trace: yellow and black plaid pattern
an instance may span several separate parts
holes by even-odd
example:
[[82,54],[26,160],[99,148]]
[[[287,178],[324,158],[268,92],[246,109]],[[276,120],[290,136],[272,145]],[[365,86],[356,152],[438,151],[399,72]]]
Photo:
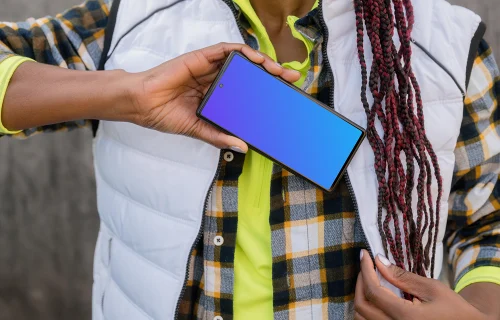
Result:
[[[313,314],[317,317],[352,318],[352,303],[357,272],[359,250],[366,245],[363,233],[345,182],[341,182],[332,194],[325,194],[306,182],[275,165],[272,176],[270,221],[272,233],[274,303],[275,319],[300,319],[304,315]],[[456,167],[450,203],[447,245],[456,281],[469,271],[479,266],[500,266],[500,185],[498,181],[500,168],[500,112],[498,108],[498,99],[500,92],[500,74],[488,44],[482,41],[474,66],[464,108],[464,117],[456,152]],[[203,238],[193,251],[185,294],[179,305],[179,316],[184,319],[223,316],[225,320],[232,318],[232,301],[234,249],[237,226],[237,182],[244,160],[244,155],[237,155],[231,163],[224,162],[209,201],[209,207],[204,219]],[[90,0],[57,16],[16,23],[0,23],[0,61],[14,54],[29,57],[39,62],[72,69],[96,70],[101,56],[111,0]],[[327,102],[332,83],[331,74],[323,67],[322,46],[324,42],[317,11],[313,10],[309,15],[297,21],[296,29],[314,41],[315,46],[311,56],[311,68],[307,76],[303,89],[323,102]],[[39,132],[66,130],[87,126],[90,122],[83,120],[23,130],[17,137],[27,137]],[[245,41],[254,48],[258,48],[258,43],[244,17],[240,15],[239,20],[246,30],[243,34]],[[213,246],[214,235],[224,235],[224,246]]]
[[[46,17],[38,19],[31,18],[25,21],[16,23],[0,22],[0,62],[12,55],[21,55],[43,63],[70,69],[83,70],[96,70],[102,53],[104,38],[104,31],[108,21],[109,10],[113,0],[90,0],[65,12],[54,17]],[[91,121],[81,120],[27,129],[15,135],[18,138],[25,138],[37,133],[69,130],[89,126]]]
[[455,172],[450,199],[449,221],[447,230],[448,234],[449,262],[454,271],[455,283],[469,271],[480,266],[500,266],[500,110],[498,104],[500,93],[500,73],[490,47],[486,42],[482,41],[472,72],[465,101],[464,116],[460,134],[455,151],[456,160],[455,167]]

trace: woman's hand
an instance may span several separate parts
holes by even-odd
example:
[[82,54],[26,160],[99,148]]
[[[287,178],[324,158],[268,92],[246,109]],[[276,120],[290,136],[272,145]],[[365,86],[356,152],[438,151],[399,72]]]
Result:
[[392,264],[386,259],[380,256],[376,257],[376,267],[384,278],[392,284],[405,292],[409,293],[416,297],[413,301],[408,301],[397,296],[388,289],[381,286],[375,271],[373,263],[368,253],[363,249],[361,261],[361,271],[358,277],[355,296],[355,320],[405,319],[443,320],[447,319],[460,320],[478,320],[497,319],[491,315],[485,314],[438,280],[429,279],[403,270]]
[[252,61],[261,65],[269,72],[290,82],[296,81],[301,77],[298,72],[285,69],[266,56],[245,45],[221,43],[216,45],[182,55],[146,72],[137,74],[139,81],[133,93],[136,111],[135,122],[142,126],[170,133],[184,135],[202,140],[219,148],[230,148],[237,151],[247,152],[248,146],[241,140],[222,132],[198,118],[195,113],[203,98],[229,54],[233,51],[239,51]]

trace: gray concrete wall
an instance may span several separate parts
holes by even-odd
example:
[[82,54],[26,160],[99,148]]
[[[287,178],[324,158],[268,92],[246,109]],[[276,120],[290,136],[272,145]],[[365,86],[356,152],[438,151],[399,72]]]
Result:
[[[0,140],[0,229],[0,320],[30,320],[34,319],[49,320],[79,320],[90,319],[90,304],[92,277],[92,258],[98,225],[91,154],[91,135],[88,129],[73,132],[41,135],[22,142],[4,138]],[[81,1],[78,0],[0,0],[0,21],[16,21],[31,16],[37,17],[55,13]],[[500,28],[496,22],[500,16],[500,5],[497,0],[456,0],[452,2],[470,7],[480,13],[489,26],[488,38],[496,52],[500,52]]]
[[[91,318],[92,257],[98,228],[98,217],[96,209],[95,190],[91,152],[91,134],[88,129],[73,132],[41,135],[22,141],[5,138],[0,139],[0,320],[31,320],[35,319],[46,320],[82,320]],[[77,3],[81,0],[0,0],[0,21],[17,21],[31,16],[38,17],[55,13]]]

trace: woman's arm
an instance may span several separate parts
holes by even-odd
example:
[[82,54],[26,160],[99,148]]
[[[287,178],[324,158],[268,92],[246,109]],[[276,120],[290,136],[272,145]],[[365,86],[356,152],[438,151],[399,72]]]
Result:
[[[11,57],[26,57],[41,63],[69,69],[84,70],[96,70],[101,57],[104,32],[107,25],[109,12],[112,0],[88,0],[83,3],[53,17],[46,17],[37,19],[31,18],[24,21],[15,23],[7,22],[0,22],[0,71],[0,98],[5,91],[9,77],[15,69],[10,68],[13,60]],[[23,137],[31,135],[36,132],[49,131],[54,131],[65,128],[74,128],[86,125],[89,121],[82,120],[76,121],[59,123],[55,125],[47,125],[39,127],[33,127],[16,135]],[[9,132],[0,129],[0,136]],[[25,70],[31,68],[21,65]],[[36,90],[34,86],[29,90]],[[40,73],[35,71],[39,77]],[[0,111],[2,102],[0,101]]]
[[140,85],[139,78],[120,70],[96,72],[70,70],[33,62],[25,62],[19,66],[11,80],[7,90],[2,109],[2,123],[8,129],[13,131],[82,119],[97,119],[121,121],[134,121],[133,108],[132,103],[134,87]]
[[290,82],[296,81],[301,76],[298,72],[286,69],[246,45],[223,43],[182,55],[146,72],[132,74],[124,71],[75,71],[29,62],[22,64],[16,71],[8,87],[3,106],[2,117],[4,125],[11,130],[21,130],[30,127],[80,119],[93,119],[131,122],[135,124],[165,132],[184,135],[203,140],[219,148],[232,148],[236,150],[247,151],[247,146],[241,140],[223,133],[199,119],[196,115],[196,111],[204,95],[215,78],[221,66],[231,51],[240,51],[255,63],[259,63],[270,72]]

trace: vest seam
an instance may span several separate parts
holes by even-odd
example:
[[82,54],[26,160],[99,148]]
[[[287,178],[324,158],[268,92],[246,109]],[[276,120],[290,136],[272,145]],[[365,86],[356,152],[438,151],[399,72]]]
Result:
[[144,151],[142,151],[135,147],[125,143],[113,137],[109,134],[99,137],[102,139],[108,139],[121,145],[127,148],[126,149],[126,150],[130,150],[136,153],[149,158],[155,159],[160,162],[167,162],[180,165],[181,166],[189,168],[199,172],[212,172],[212,170],[208,169],[201,168],[178,161],[171,159],[163,158]]
[[468,89],[469,83],[474,65],[475,60],[477,56],[478,51],[480,44],[484,37],[487,28],[485,23],[481,20],[478,27],[473,36],[469,50],[469,55],[467,60],[466,75],[466,90]]
[[[338,59],[334,64],[350,65],[353,64],[359,64],[359,60],[355,59]],[[412,62],[424,60],[428,55],[424,53],[415,55],[415,51],[412,56]],[[365,61],[368,62],[372,62],[373,60],[373,58],[366,58]]]
[[[231,25],[233,21],[231,20],[197,20],[195,21],[199,23],[216,24],[226,24]],[[107,62],[110,60],[112,55],[116,55],[116,50],[112,52],[111,53],[106,59],[106,63]],[[134,45],[133,49],[140,48],[140,46],[137,46],[137,47]],[[130,34],[128,33],[124,35],[124,38],[128,36]],[[181,0],[182,2],[187,0]],[[174,56],[172,59],[175,58]],[[156,53],[157,55],[159,54],[157,53]]]
[[[104,64],[106,63],[113,54],[118,47],[121,41],[135,29],[148,20],[158,13],[165,10],[169,9],[174,6],[183,2],[187,0],[176,0],[171,3],[163,7],[161,7],[156,9],[147,16],[141,20],[135,23],[132,27],[125,31],[125,33],[119,37],[117,41],[115,43],[112,50],[110,46],[110,51],[111,51],[104,59]],[[113,41],[112,40],[111,45],[113,45]]]
[[459,103],[463,104],[463,99],[461,95],[460,97],[449,99],[439,99],[423,100],[424,105],[427,104],[427,105],[430,104],[452,104]]
[[[152,267],[165,274],[172,277],[175,281],[179,281],[178,277],[172,272],[165,269],[156,264],[135,251],[115,234],[114,232],[109,232],[112,233],[112,238],[120,244],[122,244],[126,249],[128,251],[132,253],[140,259]],[[109,276],[112,280],[113,274],[111,270],[111,264],[110,262],[109,271]],[[109,226],[105,223],[107,222],[103,222],[106,226],[109,230]]]
[[[426,54],[428,58],[432,61],[444,71],[453,81],[460,91],[463,97],[464,96],[466,95],[466,91],[455,75],[448,66],[444,65],[441,61],[436,58],[435,55],[430,52],[430,49],[426,48],[425,46],[421,44],[417,41],[415,39],[411,38],[411,42],[418,48]],[[458,65],[457,57],[454,57],[455,61]],[[452,47],[456,44],[453,42],[451,43]]]
[[112,6],[110,12],[108,20],[108,24],[104,31],[105,32],[104,43],[103,49],[101,53],[101,58],[98,66],[98,70],[105,70],[106,57],[108,56],[109,50],[111,47],[112,42],[115,28],[119,11],[121,0],[113,0]]
[[[128,302],[136,308],[140,312],[149,319],[152,320],[154,320],[155,319],[151,316],[144,310],[135,303],[123,290],[113,278],[110,274],[110,285],[114,284],[114,285],[118,290],[118,291],[122,293],[122,294]],[[104,316],[104,310],[103,312],[103,318]]]
[[115,193],[122,198],[135,204],[145,209],[151,213],[155,215],[159,216],[164,219],[168,220],[170,219],[183,224],[187,226],[191,226],[191,223],[196,221],[187,220],[179,218],[173,216],[154,209],[147,206],[132,198],[127,196],[113,187],[103,176],[100,172],[96,165],[96,171],[98,171],[99,175],[104,183]]

